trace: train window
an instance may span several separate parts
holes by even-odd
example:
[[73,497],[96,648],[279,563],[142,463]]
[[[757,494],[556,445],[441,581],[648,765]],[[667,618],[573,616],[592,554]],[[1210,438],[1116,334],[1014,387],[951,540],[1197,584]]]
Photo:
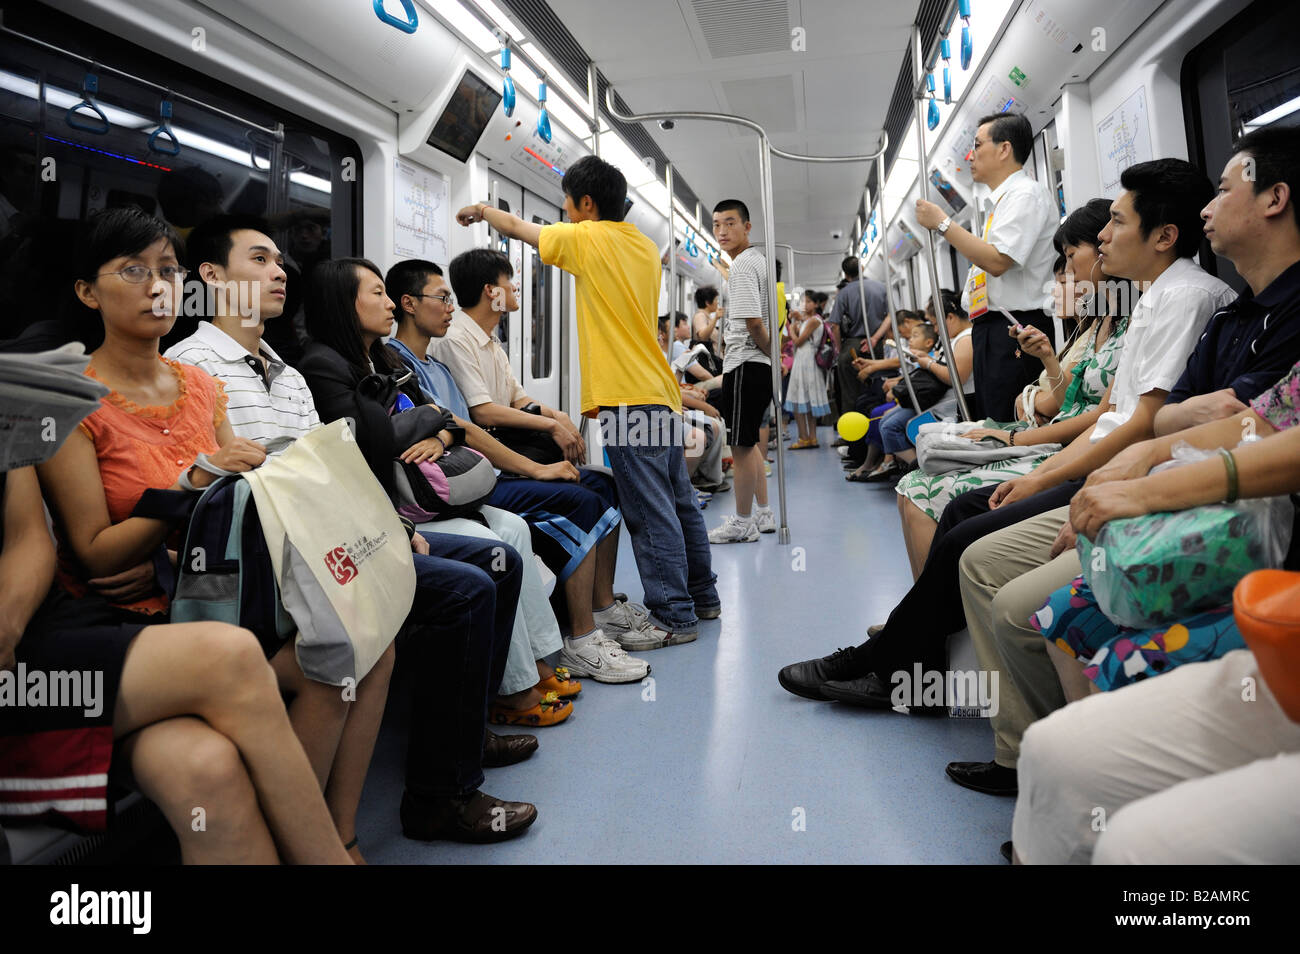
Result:
[[[1195,48],[1183,61],[1182,84],[1190,155],[1215,181],[1231,153],[1232,142],[1244,133],[1273,124],[1300,125],[1300,49],[1293,43],[1278,42],[1278,38],[1289,35],[1294,21],[1293,9],[1258,0]],[[1206,243],[1200,261],[1239,290],[1245,286],[1227,259],[1212,255]]]
[[[0,34],[0,218],[0,341],[24,337],[23,350],[75,339],[96,347],[102,332],[98,324],[72,297],[71,250],[82,219],[101,208],[132,204],[168,220],[183,238],[201,221],[220,212],[253,214],[266,218],[290,265],[288,320],[267,325],[267,340],[291,362],[299,351],[303,281],[317,262],[335,255],[355,254],[360,194],[356,176],[346,174],[347,160],[360,161],[356,142],[295,117],[246,94],[47,8],[5,3],[5,26],[17,32]],[[175,144],[160,135],[151,150],[150,134],[159,127],[163,98],[171,102]],[[68,108],[81,102],[87,73],[99,80],[94,99],[104,118],[83,106],[70,118]],[[198,319],[182,316],[163,346],[191,332]]]
[[[551,268],[542,263],[539,253],[535,248],[532,252],[532,285],[531,292],[532,302],[531,329],[532,345],[531,349],[532,377],[537,380],[550,377],[552,370],[552,342],[553,304],[549,280]],[[534,215],[532,219],[535,224],[544,225],[549,223]]]

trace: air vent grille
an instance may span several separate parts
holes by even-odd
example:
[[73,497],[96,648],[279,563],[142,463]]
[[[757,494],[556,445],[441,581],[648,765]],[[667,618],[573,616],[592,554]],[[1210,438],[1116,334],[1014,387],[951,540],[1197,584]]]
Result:
[[791,30],[787,0],[691,0],[691,4],[700,27],[701,33],[713,57],[719,58],[777,52],[788,52],[791,47]]

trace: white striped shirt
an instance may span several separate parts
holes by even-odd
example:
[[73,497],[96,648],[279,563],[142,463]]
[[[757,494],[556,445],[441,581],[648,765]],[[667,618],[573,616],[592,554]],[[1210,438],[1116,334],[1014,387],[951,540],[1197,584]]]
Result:
[[295,440],[320,425],[313,398],[303,376],[283,361],[267,343],[261,342],[259,349],[267,364],[264,378],[261,369],[263,364],[237,341],[209,321],[202,321],[194,334],[168,349],[165,357],[197,366],[223,382],[228,399],[227,413],[236,435],[264,445],[271,454],[283,451]]

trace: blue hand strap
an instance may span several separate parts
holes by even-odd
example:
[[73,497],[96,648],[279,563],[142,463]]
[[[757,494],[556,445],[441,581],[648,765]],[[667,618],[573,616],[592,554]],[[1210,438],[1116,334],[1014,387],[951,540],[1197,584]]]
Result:
[[[82,87],[83,95],[82,100],[68,109],[65,114],[65,121],[72,128],[98,135],[108,134],[111,126],[105,114],[95,101],[94,97],[98,90],[98,76],[92,71],[85,74]],[[91,117],[80,114],[78,111],[83,109],[89,110],[94,113],[98,121],[92,121]]]
[[[149,136],[147,146],[151,152],[172,156],[180,155],[181,147],[169,124],[172,116],[172,103],[165,95],[160,105],[160,124]],[[166,136],[170,143],[160,141],[159,136]]]
[[405,33],[414,34],[419,26],[418,14],[412,0],[400,0],[406,19],[399,18],[392,15],[385,9],[384,0],[373,0],[373,7],[376,14],[381,21]]

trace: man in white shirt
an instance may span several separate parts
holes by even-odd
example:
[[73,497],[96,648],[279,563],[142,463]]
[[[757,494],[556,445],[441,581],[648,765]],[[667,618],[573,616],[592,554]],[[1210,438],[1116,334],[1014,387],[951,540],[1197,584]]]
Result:
[[1039,363],[1018,351],[1016,341],[1007,334],[1008,323],[999,309],[1009,310],[1019,324],[1036,326],[1050,337],[1054,335],[1050,293],[1055,255],[1052,239],[1060,218],[1049,192],[1022,170],[1033,145],[1032,127],[1024,115],[1007,113],[981,117],[970,157],[971,177],[992,190],[981,237],[973,234],[951,220],[938,205],[920,199],[915,205],[919,225],[937,232],[971,263],[961,301],[973,323],[974,365],[978,410],[975,415],[1002,421],[1014,420],[1014,398],[1038,375]]
[[287,275],[282,254],[266,233],[266,226],[254,217],[221,216],[196,229],[191,236],[191,253],[200,264],[196,268],[211,302],[211,321],[201,321],[195,333],[167,349],[166,357],[199,367],[223,382],[228,399],[227,411],[232,426],[239,435],[264,445],[269,455],[280,452],[321,423],[305,379],[262,340],[266,320],[281,317],[285,304]]

